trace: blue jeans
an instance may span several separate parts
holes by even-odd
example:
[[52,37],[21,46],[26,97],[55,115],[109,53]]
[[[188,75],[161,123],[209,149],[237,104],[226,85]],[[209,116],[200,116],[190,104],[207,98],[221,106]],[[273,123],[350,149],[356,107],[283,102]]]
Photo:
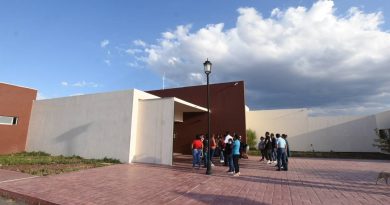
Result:
[[211,152],[210,156],[210,160],[212,164],[213,162],[213,160],[212,160],[214,156],[215,152],[215,149],[210,149],[210,154]]
[[193,149],[193,166],[194,168],[196,164],[197,165],[200,167],[200,160],[201,150],[199,149]]
[[222,161],[226,160],[224,158],[224,152],[221,148],[220,151],[220,160]]
[[238,161],[240,157],[239,153],[238,155],[234,154],[233,157],[234,169],[235,173],[239,173],[240,172],[239,169],[239,165]]
[[229,168],[229,172],[233,172],[234,171],[233,156],[234,155],[230,154],[228,155],[227,156],[227,160]]
[[276,161],[277,159],[277,150],[274,148],[272,148],[272,160],[270,161]]
[[287,164],[286,161],[286,149],[284,148],[278,148],[277,151],[277,163],[278,169],[280,169],[282,165],[284,169],[287,170],[288,170]]
[[204,151],[203,153],[203,157],[204,167],[207,167],[208,159],[209,155],[208,155],[207,151]]

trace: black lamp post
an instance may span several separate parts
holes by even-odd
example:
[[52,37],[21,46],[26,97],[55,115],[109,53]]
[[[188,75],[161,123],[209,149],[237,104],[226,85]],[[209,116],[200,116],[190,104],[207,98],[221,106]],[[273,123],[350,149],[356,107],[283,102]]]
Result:
[[207,168],[206,173],[207,175],[211,175],[212,174],[211,169],[211,160],[210,143],[211,145],[210,136],[211,136],[210,129],[210,124],[211,126],[210,119],[210,103],[209,84],[209,75],[211,72],[212,63],[207,59],[204,63],[204,72],[206,73],[207,79],[207,101],[208,119],[208,138],[207,157]]

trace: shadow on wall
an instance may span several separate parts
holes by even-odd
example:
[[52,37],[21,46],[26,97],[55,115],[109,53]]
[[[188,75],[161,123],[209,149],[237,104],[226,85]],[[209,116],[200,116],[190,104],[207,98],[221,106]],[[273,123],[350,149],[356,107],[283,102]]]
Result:
[[75,153],[75,148],[79,147],[80,145],[79,146],[75,146],[77,142],[76,140],[77,140],[82,133],[86,132],[92,123],[88,123],[74,128],[58,136],[53,139],[54,142],[63,144],[63,152],[62,150],[61,154],[66,155],[79,155],[79,153]]
[[[373,147],[374,139],[376,136],[374,130],[376,127],[375,118],[376,117],[372,116],[365,117],[342,123],[324,128],[319,129],[302,134],[294,136],[289,137],[288,140],[292,151],[322,151],[327,152],[331,151],[352,152],[379,152],[379,150]],[[311,122],[315,124],[315,119]],[[308,129],[310,130],[310,126]]]

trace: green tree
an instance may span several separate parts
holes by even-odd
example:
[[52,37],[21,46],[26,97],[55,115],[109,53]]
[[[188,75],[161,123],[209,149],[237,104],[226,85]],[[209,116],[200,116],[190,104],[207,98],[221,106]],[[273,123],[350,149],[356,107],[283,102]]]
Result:
[[246,133],[247,139],[247,143],[250,149],[255,149],[256,145],[256,135],[255,131],[251,130],[252,129],[247,129]]
[[390,153],[390,129],[386,129],[378,130],[380,129],[375,129],[376,134],[378,137],[378,138],[373,140],[376,142],[373,146],[378,147],[381,151],[385,152]]

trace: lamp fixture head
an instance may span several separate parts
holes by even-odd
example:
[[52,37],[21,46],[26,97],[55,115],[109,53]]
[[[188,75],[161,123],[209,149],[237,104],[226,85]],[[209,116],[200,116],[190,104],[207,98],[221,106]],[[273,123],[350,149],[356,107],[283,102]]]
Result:
[[204,71],[206,74],[210,74],[211,72],[212,63],[207,59],[203,64],[204,66]]

